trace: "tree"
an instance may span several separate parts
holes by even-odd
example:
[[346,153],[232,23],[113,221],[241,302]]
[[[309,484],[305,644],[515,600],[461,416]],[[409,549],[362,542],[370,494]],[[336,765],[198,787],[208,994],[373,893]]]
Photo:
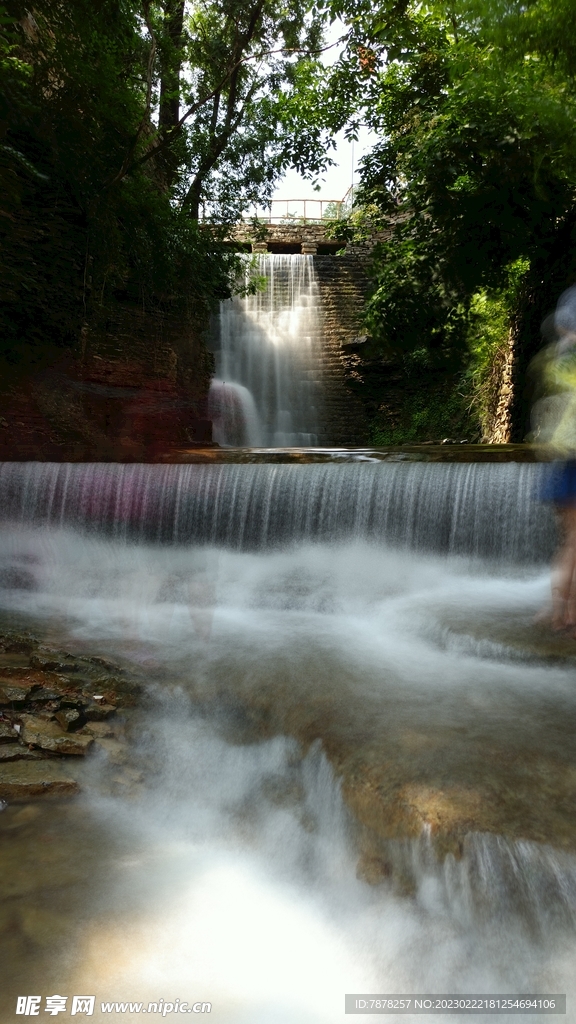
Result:
[[163,8],[150,8],[147,24],[152,45],[159,54],[160,89],[158,130],[145,139],[144,150],[123,165],[122,174],[129,172],[134,164],[161,159],[180,168],[174,196],[189,216],[198,220],[201,205],[207,206],[214,219],[234,219],[251,204],[264,204],[270,197],[276,180],[288,165],[297,166],[311,176],[327,165],[330,133],[344,121],[345,113],[330,102],[325,72],[317,58],[322,48],[323,17],[314,13],[312,6],[291,0],[287,4],[272,0],[218,3],[202,0],[185,11],[179,1],[167,0]]
[[208,202],[215,221],[226,222],[250,201],[266,200],[277,174],[289,161],[320,167],[326,159],[322,121],[310,95],[322,76],[314,54],[321,44],[319,18],[294,2],[284,6],[272,0],[197,4],[187,9],[181,0],[77,0],[72,4],[47,0],[32,14],[17,0],[5,0],[0,11],[2,22],[0,140],[3,326],[4,352],[9,361],[28,360],[30,344],[39,354],[48,345],[74,345],[92,306],[119,295],[151,305],[178,304],[201,321],[231,289],[236,263],[222,231],[207,232],[197,223],[200,204]]
[[[345,84],[355,91],[364,119],[382,138],[364,163],[360,201],[381,224],[394,222],[393,237],[378,248],[368,320],[372,335],[385,352],[427,350],[434,361],[466,364],[474,295],[483,289],[510,297],[509,321],[516,321],[521,373],[538,344],[541,316],[573,273],[570,254],[575,225],[576,148],[575,9],[567,0],[557,5],[545,0],[473,0],[469,2],[385,3],[372,11],[362,2],[354,6],[348,54],[340,73]],[[359,45],[375,54],[370,69],[358,65]],[[519,265],[525,268],[524,280],[514,290],[509,287]],[[560,269],[559,252],[564,251],[564,267]]]

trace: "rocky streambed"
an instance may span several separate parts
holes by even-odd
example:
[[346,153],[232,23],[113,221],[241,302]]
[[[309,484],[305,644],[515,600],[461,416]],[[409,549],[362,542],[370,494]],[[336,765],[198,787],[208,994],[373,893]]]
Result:
[[[531,840],[576,853],[576,757],[573,746],[576,718],[573,703],[528,685],[523,693],[508,692],[497,700],[485,689],[463,688],[456,703],[451,692],[402,691],[393,677],[365,681],[353,675],[335,699],[328,658],[311,683],[309,673],[289,670],[287,664],[265,665],[256,684],[252,674],[234,673],[231,665],[222,665],[214,677],[176,663],[170,671],[164,666],[159,689],[157,672],[125,667],[94,654],[74,655],[47,643],[40,636],[11,630],[0,634],[0,798],[4,804],[55,797],[71,797],[81,792],[90,766],[99,765],[89,776],[105,793],[132,794],[154,777],[156,766],[142,748],[141,735],[166,708],[154,703],[162,692],[164,705],[174,691],[185,697],[189,715],[207,721],[232,744],[258,743],[279,735],[296,739],[303,758],[314,743],[320,743],[331,764],[360,837],[360,875],[373,883],[390,873],[388,841],[415,839],[428,829],[438,856],[461,854],[467,833],[490,833],[514,840]],[[437,637],[438,646],[476,644],[476,649],[532,668],[576,667],[575,641],[551,634],[545,625],[528,623],[524,615],[477,616],[472,624],[452,610]]]
[[[221,667],[217,689],[190,678],[188,685],[193,700],[236,741],[250,742],[280,734],[295,737],[304,751],[319,742],[340,782],[345,803],[357,825],[360,848],[359,875],[375,883],[391,874],[393,859],[390,843],[416,839],[426,831],[440,860],[448,853],[461,857],[468,834],[479,833],[545,844],[560,850],[576,853],[576,756],[573,739],[576,729],[576,712],[570,691],[551,693],[537,683],[556,669],[573,668],[576,681],[576,644],[571,638],[553,635],[545,625],[532,623],[525,613],[486,612],[470,621],[463,612],[438,610],[437,648],[474,652],[479,677],[455,692],[449,688],[402,687],[392,671],[376,679],[351,671],[343,687],[341,667],[338,692],[334,685],[337,669],[327,651],[322,662],[302,672],[286,663],[263,666],[256,686],[252,672],[233,676],[229,665]],[[526,666],[526,684],[523,689],[502,691],[484,683],[482,665],[494,661],[507,663],[516,672]]]
[[[174,902],[173,886],[187,886],[196,869],[191,861],[179,882],[173,880],[183,843],[178,828],[189,812],[198,824],[182,827],[224,834],[238,852],[268,841],[271,820],[294,820],[290,843],[311,842],[310,850],[343,846],[338,824],[322,823],[322,803],[343,799],[353,868],[378,908],[400,898],[409,908],[424,877],[442,879],[443,864],[460,865],[480,915],[492,915],[493,894],[474,896],[474,885],[487,883],[482,872],[508,872],[496,902],[542,927],[533,910],[542,892],[547,910],[563,919],[576,844],[576,757],[573,746],[576,712],[570,691],[557,682],[576,662],[573,640],[552,635],[523,612],[487,610],[470,618],[465,609],[436,605],[436,628],[427,620],[428,650],[458,650],[463,676],[468,652],[473,651],[476,676],[458,688],[426,687],[425,665],[418,687],[402,686],[390,665],[377,676],[325,646],[313,659],[294,647],[242,649],[202,640],[194,658],[155,659],[151,646],[146,665],[122,656],[122,643],[111,642],[104,657],[101,643],[17,628],[3,629],[0,636],[0,876],[0,959],[10,967],[11,980],[0,1002],[12,1014],[15,993],[30,989],[60,991],[58,978],[69,978],[69,991],[84,990],[88,981],[103,997],[127,998],[123,979],[161,919],[163,900]],[[525,686],[496,689],[488,685],[481,666],[496,659],[504,675],[525,669]],[[322,750],[336,785],[320,778],[320,802],[310,801],[310,766]],[[162,853],[147,833],[149,817],[164,835],[168,819],[176,833]],[[286,753],[275,764],[274,743],[284,744]],[[193,811],[185,810],[188,789]],[[321,859],[322,871],[334,870]]]
[[75,656],[43,642],[41,638],[30,633],[8,630],[0,633],[0,799],[5,802],[18,801],[44,796],[72,796],[80,791],[86,755],[98,755],[116,770],[116,781],[122,785],[121,765],[126,761],[126,725],[129,709],[134,708],[140,691],[139,683],[124,669],[96,656]]

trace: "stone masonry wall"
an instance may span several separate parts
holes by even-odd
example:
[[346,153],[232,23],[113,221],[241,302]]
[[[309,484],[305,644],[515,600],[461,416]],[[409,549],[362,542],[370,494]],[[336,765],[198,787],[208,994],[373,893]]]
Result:
[[352,358],[347,352],[347,346],[351,346],[361,333],[360,319],[368,283],[367,273],[368,255],[363,253],[352,254],[346,253],[340,256],[313,256],[319,289],[323,322],[323,358],[322,375],[324,396],[322,425],[320,439],[321,445],[363,445],[368,443],[368,424],[362,401],[346,387],[346,382],[353,370]]

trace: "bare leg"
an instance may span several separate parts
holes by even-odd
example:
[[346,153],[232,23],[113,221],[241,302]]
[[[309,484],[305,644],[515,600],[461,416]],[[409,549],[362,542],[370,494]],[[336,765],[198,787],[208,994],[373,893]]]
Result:
[[552,570],[552,614],[551,621],[552,629],[556,631],[568,630],[576,637],[576,506],[567,506],[558,509],[559,516],[563,537],[561,546],[555,558]]

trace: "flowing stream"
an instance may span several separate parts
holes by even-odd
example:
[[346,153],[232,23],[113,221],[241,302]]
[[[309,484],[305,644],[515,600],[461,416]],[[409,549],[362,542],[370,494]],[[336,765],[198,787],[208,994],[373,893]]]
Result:
[[[101,1012],[101,1001],[210,1001],[211,1019],[229,1024],[333,1024],[344,1019],[344,993],[568,993],[568,1019],[575,1020],[576,872],[572,831],[576,777],[573,750],[576,698],[571,647],[557,649],[532,619],[549,593],[547,563],[555,543],[553,517],[536,499],[539,469],[533,466],[392,464],[277,466],[86,466],[13,463],[0,465],[0,613],[5,621],[42,629],[53,641],[135,665],[147,683],[147,704],[135,720],[133,741],[144,779],[130,796],[107,796],[99,784],[101,758],[86,765],[85,794],[71,809],[43,804],[36,825],[12,815],[5,835],[9,869],[18,876],[18,823],[39,839],[39,864],[8,893],[11,912],[26,923],[32,950],[48,918],[52,923],[33,977],[40,993],[96,993],[95,1020],[141,1021],[140,1011]],[[432,826],[404,839],[382,811],[376,823],[385,870],[370,878],[371,854],[350,791],[362,783],[397,786],[405,805],[425,808]],[[442,816],[461,816],[460,848],[437,849],[433,829]],[[10,978],[17,975],[21,946],[5,956]],[[58,874],[60,862],[71,879],[88,864],[73,892]],[[50,867],[43,889],[35,879],[45,859]],[[566,798],[554,802],[558,779]]]

